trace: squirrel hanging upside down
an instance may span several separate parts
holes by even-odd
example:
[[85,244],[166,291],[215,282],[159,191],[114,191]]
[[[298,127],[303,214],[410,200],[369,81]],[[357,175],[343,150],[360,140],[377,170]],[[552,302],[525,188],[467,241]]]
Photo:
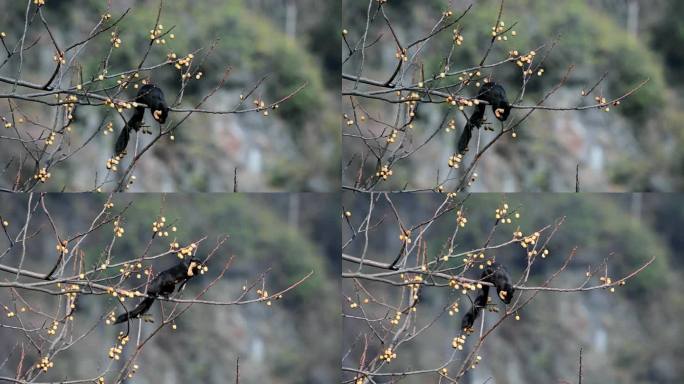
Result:
[[[497,263],[493,263],[483,270],[480,280],[494,285],[497,290],[499,298],[506,304],[510,303],[513,297],[515,289],[512,284],[510,275],[507,270],[503,265]],[[474,323],[482,309],[486,307],[488,301],[489,285],[483,285],[475,299],[470,309],[462,319],[461,329],[467,332],[472,330]]]
[[[155,120],[164,125],[168,115],[169,109],[162,90],[153,84],[147,84],[141,87],[136,97],[135,101],[149,107]],[[115,153],[117,156],[125,154],[126,148],[129,142],[131,130],[139,130],[142,125],[145,110],[144,106],[139,105],[135,109],[134,113],[123,128],[115,144]]]
[[[511,107],[508,101],[505,90],[501,85],[493,82],[487,82],[481,86],[476,97],[479,100],[486,101],[491,107],[497,119],[504,122],[508,117],[511,111]],[[464,154],[468,149],[468,145],[472,137],[472,132],[473,128],[478,128],[484,123],[484,115],[486,108],[486,104],[481,103],[476,105],[474,111],[468,120],[458,142],[458,153]]]

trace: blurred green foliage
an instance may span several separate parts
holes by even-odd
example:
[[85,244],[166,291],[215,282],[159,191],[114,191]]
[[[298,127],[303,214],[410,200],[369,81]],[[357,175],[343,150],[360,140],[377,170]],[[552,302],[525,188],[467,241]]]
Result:
[[[636,94],[623,102],[617,110],[629,118],[644,120],[663,102],[664,71],[646,45],[631,36],[606,14],[595,12],[582,0],[565,0],[562,7],[556,3],[543,0],[522,0],[514,2],[506,2],[502,19],[508,28],[515,24],[517,36],[505,42],[497,42],[486,63],[495,62],[507,57],[509,50],[518,50],[521,54],[542,46],[550,47],[558,37],[558,43],[545,61],[545,76],[533,79],[528,86],[528,91],[534,99],[539,98],[562,79],[569,66],[574,64],[575,68],[566,84],[587,89],[594,85],[602,73],[609,71],[605,93],[606,98],[618,97],[648,78],[649,83]],[[491,42],[491,27],[496,21],[500,2],[495,0],[478,1],[458,25],[465,39],[464,44],[455,49],[450,69],[466,68],[478,64]],[[395,1],[387,9],[390,19],[399,25],[408,26],[415,15],[428,14],[436,18],[445,9],[443,1],[433,0],[426,4],[407,1]],[[443,33],[431,43],[425,55],[425,71],[427,75],[441,73],[444,69],[444,59],[452,44],[450,33]],[[491,73],[500,82],[516,84],[521,81],[521,70],[512,62],[505,67],[498,67],[493,71],[482,70],[484,74]],[[413,28],[408,27],[404,40],[417,35]],[[460,16],[465,8],[460,6],[454,10],[454,17]],[[358,28],[360,21],[349,20]],[[587,102],[593,104],[593,99]]]
[[[231,72],[225,84],[229,88],[250,89],[260,77],[266,76],[265,89],[268,103],[284,97],[303,84],[307,85],[297,96],[280,105],[278,113],[287,123],[291,130],[290,135],[296,139],[302,132],[302,127],[309,121],[320,121],[324,115],[322,111],[324,99],[319,96],[325,92],[322,85],[322,73],[315,60],[304,48],[275,28],[268,20],[246,9],[243,0],[233,0],[225,2],[207,1],[189,3],[185,2],[169,2],[165,5],[161,20],[166,29],[176,25],[183,26],[174,30],[175,40],[167,39],[167,49],[153,49],[148,58],[147,63],[156,63],[165,60],[167,51],[174,51],[181,57],[201,47],[203,51],[195,55],[199,58],[207,52],[212,52],[202,62],[204,82],[192,84],[185,94],[194,104],[221,79],[229,66]],[[137,8],[121,24],[121,29],[128,32],[122,35],[124,43],[111,62],[118,68],[129,68],[139,63],[140,55],[150,43],[146,29],[153,28],[158,10],[152,1],[147,6]],[[156,81],[164,83],[167,88],[173,89],[180,86],[178,71],[171,66],[154,74]],[[84,67],[90,69],[89,73],[97,73],[100,63],[98,55],[94,55],[91,61],[84,63]]]
[[[267,204],[257,204],[245,195],[215,195],[209,198],[202,198],[195,195],[169,195],[163,198],[150,196],[144,199],[133,198],[134,205],[127,215],[125,227],[127,236],[117,241],[117,250],[128,257],[136,254],[145,247],[151,236],[152,221],[162,212],[169,222],[177,222],[179,239],[186,242],[193,241],[205,235],[209,236],[201,248],[200,256],[207,253],[213,246],[216,239],[224,234],[229,236],[226,247],[218,253],[224,258],[235,254],[237,266],[248,264],[251,271],[270,268],[274,271],[271,281],[274,287],[284,287],[312,271],[316,272],[302,285],[285,298],[298,306],[306,304],[310,299],[330,290],[325,284],[327,266],[320,249],[316,247],[300,233],[300,229],[289,226],[283,217],[269,208]],[[131,199],[122,196],[120,204]],[[334,214],[333,210],[327,209],[324,214]]]
[[684,75],[682,68],[684,68],[684,51],[681,46],[684,46],[684,22],[681,16],[684,12],[684,2],[677,0],[666,0],[664,16],[655,26],[651,38],[653,46],[663,55],[666,64],[670,69],[670,74],[674,80],[678,82],[680,86],[683,85]]

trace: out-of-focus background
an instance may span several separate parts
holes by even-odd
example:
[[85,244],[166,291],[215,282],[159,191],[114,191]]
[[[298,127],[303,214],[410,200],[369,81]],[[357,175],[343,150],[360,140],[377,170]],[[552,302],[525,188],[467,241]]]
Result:
[[[575,167],[579,164],[582,191],[678,191],[684,189],[684,128],[682,91],[684,84],[684,54],[681,48],[684,42],[684,2],[677,0],[571,0],[559,2],[543,0],[505,1],[503,17],[507,27],[516,23],[517,37],[497,43],[487,63],[492,63],[506,58],[510,50],[529,51],[559,36],[558,44],[546,60],[544,77],[534,76],[527,88],[523,104],[534,104],[561,79],[570,64],[575,64],[575,69],[565,86],[544,104],[552,106],[569,106],[594,104],[593,96],[602,95],[608,99],[618,97],[645,79],[651,79],[645,87],[608,113],[596,110],[581,112],[537,111],[519,128],[517,140],[508,136],[497,142],[481,161],[477,171],[478,179],[471,187],[471,191],[575,191]],[[450,4],[456,18],[472,3],[474,9],[459,23],[464,37],[463,45],[453,50],[451,70],[476,66],[488,46],[500,2],[496,0],[466,1],[427,0],[423,1],[393,0],[383,6],[400,40],[405,44],[427,34]],[[459,115],[456,132],[441,131],[432,142],[411,157],[395,164],[393,177],[381,184],[380,189],[419,188],[435,188],[436,176],[448,174],[447,158],[454,153],[455,144],[466,120]],[[364,77],[381,80],[387,79],[396,66],[396,46],[384,22],[376,22],[369,35],[373,45],[366,51]],[[343,0],[343,27],[349,31],[348,39],[354,43],[364,31],[369,1]],[[449,53],[453,38],[450,28],[422,49],[426,76],[436,73]],[[413,133],[416,144],[429,136],[441,120],[443,108],[421,105]],[[506,87],[510,98],[518,96],[522,72],[513,63],[492,71],[494,78]],[[386,104],[366,102],[370,115],[392,122],[395,117]],[[343,163],[362,151],[363,145],[358,139],[343,138]],[[608,77],[590,98],[581,98],[580,93],[594,85],[606,71]],[[360,56],[344,65],[343,72],[355,75],[358,68]],[[344,174],[345,184],[352,184],[357,175],[351,172]],[[513,110],[512,118],[520,117],[527,111]],[[350,112],[349,100],[343,100],[343,111]],[[380,26],[385,30],[379,42],[375,42]],[[493,139],[493,132],[484,133],[485,140]]]
[[[680,229],[684,221],[683,195],[643,194],[509,194],[481,194],[469,196],[463,209],[469,223],[457,235],[454,253],[482,247],[494,222],[494,211],[505,201],[522,215],[518,221],[499,229],[491,244],[509,240],[518,223],[523,233],[530,233],[565,216],[565,221],[548,245],[550,257],[536,262],[531,272],[530,284],[538,285],[558,269],[574,247],[579,247],[575,259],[553,283],[555,287],[579,286],[585,278],[588,264],[599,265],[607,259],[610,277],[625,276],[655,255],[656,261],[614,293],[602,290],[580,293],[540,293],[520,314],[521,320],[508,319],[488,337],[480,353],[482,360],[462,384],[577,383],[579,349],[583,349],[583,383],[593,384],[606,383],[640,384],[645,383],[681,383],[684,377],[681,361],[684,356],[684,302],[681,293],[684,288],[684,259],[681,254],[683,243]],[[428,331],[406,343],[396,350],[397,358],[388,365],[387,371],[397,372],[436,368],[452,354],[451,339],[459,334],[463,309],[453,317],[444,314]],[[398,230],[392,209],[381,198],[376,201],[366,258],[390,263],[399,250]],[[391,195],[404,224],[410,226],[429,218],[444,198],[435,194]],[[448,288],[425,287],[418,308],[418,330],[462,294]],[[456,214],[450,213],[437,220],[426,235],[427,259],[431,260],[445,253],[455,226]],[[486,253],[506,265],[516,282],[526,264],[526,251],[516,244],[507,248]],[[352,221],[357,227],[368,211],[368,196],[348,193],[343,196],[345,208],[352,212]],[[376,299],[397,304],[397,288],[381,284],[366,284]],[[346,350],[360,331],[369,332],[363,321],[346,319],[343,338]],[[404,383],[437,382],[437,374],[404,379]],[[362,239],[344,251],[352,255],[359,255],[364,244]],[[353,283],[343,278],[343,292],[355,297]],[[492,326],[499,315],[485,312],[487,323]],[[369,357],[375,356],[381,347],[370,342]],[[351,355],[344,365],[358,366],[358,356]],[[361,316],[360,310],[351,309],[345,300],[345,313]],[[357,265],[344,263],[342,269],[356,271]],[[343,243],[348,237],[348,228],[343,225]],[[375,312],[369,307],[365,309],[371,318]],[[461,300],[461,309],[470,305]],[[498,299],[492,298],[498,307],[502,307]],[[460,358],[470,349],[470,341]],[[599,283],[597,275],[591,285]]]
[[[313,276],[270,306],[260,303],[235,306],[212,306],[195,304],[176,321],[177,331],[166,327],[149,342],[136,362],[140,367],[130,383],[235,383],[236,357],[240,357],[240,383],[333,383],[339,378],[339,360],[340,330],[338,293],[340,236],[339,213],[339,196],[334,194],[220,195],[163,195],[127,194],[114,197],[114,209],[118,210],[130,204],[122,224],[125,229],[125,236],[116,239],[112,252],[114,262],[132,259],[141,255],[150,238],[152,222],[162,213],[179,230],[174,233],[181,245],[208,236],[199,246],[198,257],[204,257],[214,248],[220,236],[231,236],[214,256],[207,274],[189,281],[182,297],[191,298],[217,276],[228,258],[234,254],[234,262],[225,275],[203,298],[210,300],[231,301],[241,294],[243,285],[255,280],[268,269],[266,289],[272,294],[290,285],[314,270]],[[107,351],[116,344],[116,334],[126,326],[109,326],[100,321],[88,336],[54,358],[54,366],[39,381],[91,378],[110,361]],[[100,195],[61,195],[47,195],[46,203],[62,236],[85,231],[106,200]],[[55,262],[55,238],[45,214],[35,214],[31,221],[24,268],[45,274]],[[16,317],[8,318],[0,306],[0,376],[14,377],[22,342],[26,352],[25,369],[39,359],[22,333],[11,327],[20,326]],[[77,333],[96,323],[99,317],[116,303],[111,296],[84,296],[79,299],[73,324]],[[7,228],[10,234],[17,234],[25,220],[28,195],[1,195],[0,214],[9,224]],[[112,228],[110,224],[90,236],[82,246],[88,266],[93,267],[111,242]],[[55,296],[18,290],[30,302],[33,310],[55,311]],[[21,252],[17,243],[10,254],[0,257],[0,264],[16,266]],[[155,303],[150,312],[156,320],[153,324],[143,323],[143,338],[159,324],[159,306]],[[178,261],[176,256],[171,255],[151,263],[157,271]],[[0,288],[0,304],[15,308],[9,288]],[[168,250],[169,239],[158,239],[149,251],[154,254]],[[137,330],[137,324],[130,342],[124,349],[120,362],[126,360],[134,349]],[[43,321],[30,321],[35,315],[20,314],[27,328],[40,328]],[[0,271],[0,281],[14,281],[15,275]],[[3,232],[0,247],[3,251],[9,245]],[[38,341],[38,334],[49,338],[44,331],[29,334]],[[18,281],[36,282],[32,279],[22,278]],[[247,298],[257,297],[253,292]]]
[[[259,113],[236,115],[195,114],[175,132],[175,142],[165,139],[143,157],[136,170],[137,180],[130,191],[233,191],[233,169],[238,168],[239,191],[335,191],[339,183],[340,140],[338,127],[340,54],[339,45],[339,4],[335,2],[308,0],[204,0],[200,1],[165,1],[160,22],[166,30],[174,26],[175,39],[166,39],[167,45],[155,45],[145,64],[154,64],[165,60],[170,49],[180,56],[217,42],[212,54],[201,66],[202,80],[192,79],[185,92],[182,107],[191,108],[218,83],[226,67],[232,67],[227,82],[203,107],[214,110],[227,110],[238,104],[240,94],[246,94],[263,76],[269,76],[255,95],[269,103],[276,101],[306,82],[306,88],[267,117]],[[112,21],[129,7],[129,13],[119,25],[121,47],[113,50],[109,61],[109,74],[137,67],[149,39],[149,30],[155,26],[159,0],[112,1]],[[52,179],[41,189],[52,191],[80,191],[93,189],[95,176],[104,174],[107,159],[111,157],[114,139],[124,123],[114,118],[114,134],[104,135],[100,132],[92,142],[75,157],[52,169]],[[85,37],[106,10],[107,2],[96,0],[48,0],[42,10],[57,40],[65,45]],[[38,83],[45,83],[54,69],[54,48],[40,22],[36,21],[31,27],[27,44],[42,35],[37,46],[26,52],[22,80]],[[11,49],[23,31],[27,1],[3,1],[0,28],[6,35],[4,40]],[[108,31],[90,42],[80,60],[85,79],[94,76],[111,45]],[[107,108],[81,107],[78,111],[71,133],[73,142],[80,142],[99,124]],[[180,84],[180,74],[171,64],[154,71],[151,77],[165,92],[167,99],[175,100]],[[0,163],[4,169],[11,157],[23,152],[18,141],[0,140]],[[31,116],[40,121],[51,121],[50,109],[38,104],[19,102],[20,106]],[[12,172],[2,172],[0,181],[5,188],[11,186],[17,171],[11,167]],[[0,73],[9,77],[16,76],[18,54]],[[0,92],[11,90],[11,85],[0,83]],[[9,114],[5,102],[0,108],[1,115]],[[123,93],[132,99],[136,92],[131,89]],[[245,107],[253,107],[251,96]],[[171,115],[177,121],[182,114]]]

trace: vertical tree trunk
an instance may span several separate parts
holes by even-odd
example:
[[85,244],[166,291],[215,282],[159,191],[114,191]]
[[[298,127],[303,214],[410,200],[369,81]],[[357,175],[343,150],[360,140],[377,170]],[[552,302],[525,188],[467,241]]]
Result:
[[295,193],[289,193],[288,216],[288,222],[291,228],[296,228],[299,222],[300,204],[300,195]]
[[638,36],[639,20],[639,14],[640,6],[638,0],[628,0],[627,9],[628,13],[627,18],[627,27],[628,31],[631,35],[636,37]]
[[288,0],[286,6],[286,19],[285,32],[289,37],[294,38],[296,33],[297,15],[297,8],[295,0]]
[[634,193],[632,194],[631,203],[631,211],[632,217],[636,222],[641,221],[642,211],[643,199],[643,195],[640,193]]

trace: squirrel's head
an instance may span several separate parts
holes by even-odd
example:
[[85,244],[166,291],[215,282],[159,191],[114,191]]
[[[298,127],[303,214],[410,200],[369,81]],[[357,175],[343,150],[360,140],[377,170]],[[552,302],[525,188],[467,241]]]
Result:
[[196,258],[191,258],[186,262],[187,268],[187,275],[191,277],[199,274],[203,274],[208,271],[208,267],[200,260]]
[[509,304],[512,300],[515,289],[511,283],[507,281],[503,285],[499,291],[498,289],[498,294],[501,299],[505,304]]
[[161,109],[153,110],[152,113],[155,120],[162,124],[164,124],[167,118],[169,109],[164,104]]

